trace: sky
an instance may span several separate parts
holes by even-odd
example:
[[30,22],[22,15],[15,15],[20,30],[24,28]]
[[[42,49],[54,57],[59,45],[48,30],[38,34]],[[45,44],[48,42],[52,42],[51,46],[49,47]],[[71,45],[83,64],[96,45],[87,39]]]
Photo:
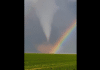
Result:
[[[77,4],[76,0],[50,0],[52,1],[48,0],[25,0],[24,5],[24,13],[25,11],[24,16],[24,52],[27,53],[48,53],[49,49],[48,48],[50,48],[52,49],[53,46],[61,36],[64,31],[68,28],[69,28],[71,24],[75,21],[77,16],[76,12],[77,7],[76,2]],[[77,49],[77,34],[76,36],[77,32],[76,27],[71,33],[66,40],[59,48],[56,52],[57,53],[76,53]],[[45,46],[46,47],[41,47],[41,46]],[[40,49],[44,49],[43,51]],[[46,49],[43,48],[47,48],[47,51]],[[50,47],[51,45],[52,47]]]

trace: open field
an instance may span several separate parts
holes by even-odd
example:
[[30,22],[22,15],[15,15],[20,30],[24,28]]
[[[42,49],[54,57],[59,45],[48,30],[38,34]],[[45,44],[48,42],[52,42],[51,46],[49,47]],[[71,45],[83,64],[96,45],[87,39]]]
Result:
[[24,70],[77,70],[77,57],[76,59],[77,55],[78,54],[46,54],[32,53],[24,53]]

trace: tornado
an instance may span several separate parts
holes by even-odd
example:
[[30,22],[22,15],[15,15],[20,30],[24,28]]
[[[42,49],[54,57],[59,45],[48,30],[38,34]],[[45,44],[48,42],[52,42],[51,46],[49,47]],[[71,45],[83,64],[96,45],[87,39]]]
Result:
[[33,4],[34,5],[32,5],[35,10],[36,14],[39,19],[41,25],[44,33],[46,37],[47,41],[49,41],[51,30],[51,25],[53,21],[53,17],[56,12],[57,11],[59,7],[56,5],[55,0],[32,0]]

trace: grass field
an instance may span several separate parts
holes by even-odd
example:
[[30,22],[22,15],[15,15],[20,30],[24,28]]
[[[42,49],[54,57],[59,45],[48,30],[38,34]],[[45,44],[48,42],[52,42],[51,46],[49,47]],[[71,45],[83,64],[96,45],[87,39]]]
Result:
[[77,55],[78,54],[46,54],[32,53],[25,53],[24,56],[24,70],[77,70],[77,62],[76,64],[77,61],[77,57],[76,59]]

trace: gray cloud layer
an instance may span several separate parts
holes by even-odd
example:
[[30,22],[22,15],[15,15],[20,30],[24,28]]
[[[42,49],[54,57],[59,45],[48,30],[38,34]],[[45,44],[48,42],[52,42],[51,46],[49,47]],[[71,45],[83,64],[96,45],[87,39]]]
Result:
[[[32,6],[32,5],[31,1],[33,0],[25,0],[25,30],[24,28],[25,32],[25,52],[40,52],[36,50],[36,45],[41,44],[44,42],[46,42],[46,38],[42,28],[40,24],[39,18],[37,16],[35,10]],[[76,1],[72,2],[68,2],[68,0],[56,0],[56,3],[59,7],[59,9],[54,15],[51,27],[50,43],[55,43],[56,41],[60,36],[62,32],[63,31],[70,26],[70,25],[73,21],[74,20],[76,19]],[[76,53],[76,30],[74,30],[69,40],[70,41],[66,41],[68,42],[62,46],[64,47],[62,48],[57,52],[60,53],[58,52],[63,53]]]

